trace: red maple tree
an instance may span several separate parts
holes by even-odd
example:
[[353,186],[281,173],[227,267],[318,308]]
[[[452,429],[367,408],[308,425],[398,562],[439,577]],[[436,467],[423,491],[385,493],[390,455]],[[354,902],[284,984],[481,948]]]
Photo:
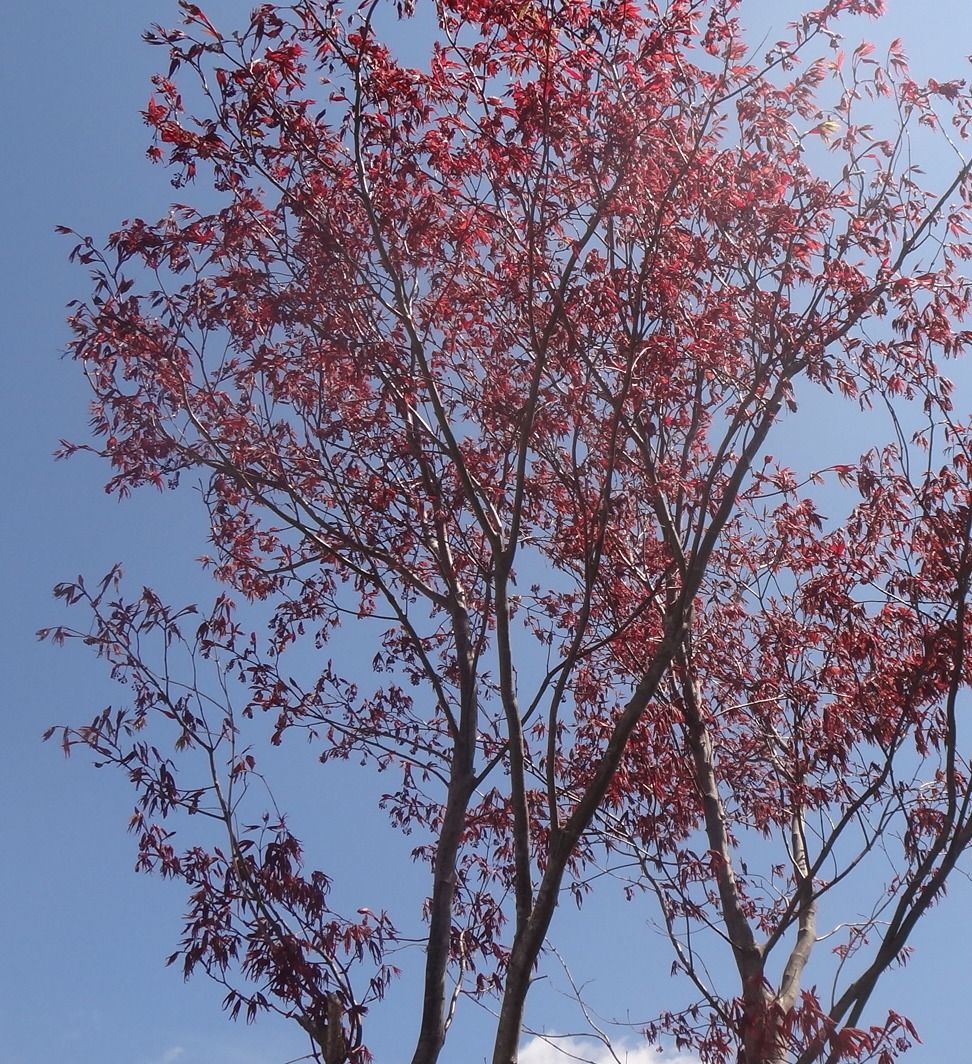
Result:
[[[960,740],[958,704],[969,683],[970,423],[954,415],[941,365],[968,345],[969,164],[927,189],[910,156],[910,130],[964,137],[972,112],[964,84],[913,81],[900,44],[841,52],[839,15],[881,13],[882,0],[828,0],[761,55],[748,46],[732,0],[437,0],[427,63],[407,67],[381,39],[382,6],[260,5],[240,32],[224,32],[188,2],[182,28],[146,34],[172,60],[144,114],[176,185],[209,184],[206,209],[178,203],[161,222],[129,221],[101,247],[85,238],[74,253],[94,271],[95,295],[73,311],[74,349],[95,395],[91,444],[112,465],[111,492],[202,475],[220,594],[211,610],[170,608],[151,590],[127,600],[113,571],[98,587],[65,583],[56,594],[90,609],[92,627],[45,632],[57,640],[81,635],[128,685],[130,702],[62,735],[126,771],[138,793],[139,866],[187,883],[190,903],[177,959],[224,982],[232,1015],[275,1010],[299,1022],[326,1064],[368,1060],[368,1011],[390,986],[398,914],[338,914],[328,900],[339,866],[310,871],[286,819],[272,808],[254,816],[260,719],[275,721],[272,743],[309,735],[323,763],[350,758],[395,774],[396,785],[375,784],[391,822],[420,836],[416,857],[429,867],[423,1013],[416,1017],[413,1064],[436,1061],[456,1007],[472,996],[498,1002],[493,1064],[515,1062],[530,982],[549,957],[560,900],[596,888],[628,895],[632,920],[659,919],[690,992],[684,1008],[645,1024],[645,1037],[694,1051],[705,1064],[892,1060],[916,1035],[897,1012],[860,1024],[878,978],[900,958],[972,839],[972,774]],[[804,454],[793,471],[768,453],[783,425],[824,390],[893,429],[887,445],[821,470]],[[374,668],[348,674],[328,652],[348,635],[373,644]],[[251,634],[235,598],[265,603],[270,622]],[[835,897],[849,904],[835,931],[817,918]],[[738,974],[724,986],[709,981],[721,953]],[[828,522],[818,512],[822,491],[844,516]],[[810,961],[835,988],[818,995]],[[621,854],[625,873],[595,876]],[[309,683],[291,663],[317,660]]]

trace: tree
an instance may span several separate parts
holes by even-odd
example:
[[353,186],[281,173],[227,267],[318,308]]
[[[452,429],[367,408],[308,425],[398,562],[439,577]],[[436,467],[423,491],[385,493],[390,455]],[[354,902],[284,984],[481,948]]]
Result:
[[[916,84],[898,41],[883,60],[866,44],[845,56],[835,27],[843,14],[880,15],[882,0],[828,0],[761,57],[746,44],[734,1],[438,0],[428,63],[407,68],[380,39],[388,11],[308,1],[258,7],[245,30],[227,34],[184,1],[184,28],[147,33],[171,58],[144,115],[177,186],[211,184],[214,206],[176,205],[161,222],[127,221],[102,249],[87,237],[74,252],[94,273],[94,296],[73,309],[74,349],[94,392],[93,442],[63,445],[106,457],[115,494],[202,475],[219,593],[211,609],[168,607],[154,591],[125,599],[116,569],[99,585],[61,584],[56,595],[89,608],[92,627],[42,633],[86,640],[129,687],[129,704],[61,734],[126,772],[135,788],[139,865],[188,884],[186,932],[174,957],[224,983],[232,1015],[275,1010],[299,1022],[325,1064],[367,1060],[367,1012],[389,987],[400,913],[337,914],[328,900],[337,867],[309,871],[286,818],[258,796],[260,719],[273,719],[272,744],[307,735],[325,764],[350,757],[396,776],[375,788],[392,823],[421,837],[415,856],[429,867],[423,1003],[412,1064],[436,1061],[456,1008],[471,996],[497,1000],[493,1064],[515,1062],[531,980],[552,955],[558,902],[599,888],[629,897],[633,921],[659,920],[691,996],[645,1029],[712,1064],[892,1060],[916,1035],[898,1012],[860,1025],[878,979],[906,956],[917,920],[940,899],[972,836],[972,772],[960,738],[962,693],[969,686],[970,422],[954,415],[942,363],[966,349],[969,163],[927,190],[911,157],[911,130],[965,136],[972,111],[962,82]],[[890,443],[826,469],[770,456],[780,426],[824,392],[891,429]],[[347,635],[374,642],[372,672],[347,676],[328,650]],[[253,634],[233,595],[267,611]],[[737,974],[723,986],[709,979],[721,953]],[[819,515],[822,492],[840,519]],[[295,679],[313,654],[314,677]]]

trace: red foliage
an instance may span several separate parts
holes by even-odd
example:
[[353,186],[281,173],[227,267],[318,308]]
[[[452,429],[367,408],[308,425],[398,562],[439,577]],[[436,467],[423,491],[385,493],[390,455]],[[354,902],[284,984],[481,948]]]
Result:
[[[890,1059],[917,1037],[907,1020],[857,1027],[877,979],[900,955],[972,836],[972,782],[955,706],[969,682],[970,424],[954,416],[941,361],[965,351],[970,290],[956,263],[968,258],[968,167],[927,191],[909,160],[905,127],[953,122],[963,136],[972,111],[962,82],[914,83],[898,41],[884,61],[861,45],[845,65],[834,26],[841,13],[881,14],[881,0],[830,0],[760,58],[749,49],[731,1],[442,0],[426,66],[406,67],[380,39],[368,10],[306,0],[289,7],[259,6],[245,31],[227,35],[187,3],[185,29],[148,34],[172,59],[144,114],[178,187],[206,175],[222,206],[176,205],[161,222],[127,221],[102,250],[86,239],[75,254],[94,269],[95,296],[74,310],[75,350],[95,393],[92,448],[112,463],[111,492],[173,485],[188,471],[206,477],[216,579],[228,587],[200,625],[147,590],[133,602],[77,581],[56,593],[94,612],[87,640],[130,687],[131,705],[63,735],[126,770],[138,791],[139,866],[184,880],[191,890],[181,962],[226,982],[231,1013],[276,1009],[300,1021],[328,1063],[366,1059],[365,1014],[393,975],[386,952],[397,934],[387,914],[335,914],[327,899],[341,866],[308,872],[286,820],[274,810],[245,822],[262,753],[243,739],[250,718],[271,714],[273,744],[306,732],[325,762],[352,757],[398,775],[379,800],[430,867],[424,1003],[414,1064],[434,1062],[448,1029],[447,971],[467,994],[500,996],[494,1064],[514,1061],[527,990],[555,930],[554,908],[565,891],[581,903],[604,861],[625,854],[624,893],[658,914],[698,1001],[645,1026],[710,1063]],[[824,389],[863,410],[888,407],[897,442],[825,469],[785,467],[766,452],[779,426]],[[844,922],[821,958],[817,904],[859,871],[874,886],[876,847],[894,858],[874,897],[884,921]],[[340,646],[342,624],[374,643],[374,676],[345,676],[333,660],[302,684],[288,667],[295,648]],[[224,835],[176,848],[177,813],[204,814]],[[269,629],[245,633],[230,593],[270,604]],[[192,118],[175,79],[198,74],[208,112]],[[739,972],[735,985],[709,986],[706,965],[722,951]],[[825,1000],[803,978],[810,957],[837,989]],[[830,522],[818,512],[823,484],[847,515]]]

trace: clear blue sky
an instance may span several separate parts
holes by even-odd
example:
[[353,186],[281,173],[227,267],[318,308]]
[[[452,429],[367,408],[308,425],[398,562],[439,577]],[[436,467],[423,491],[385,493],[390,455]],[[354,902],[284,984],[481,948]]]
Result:
[[[171,600],[190,601],[208,594],[193,560],[204,548],[202,513],[185,499],[144,494],[121,506],[101,493],[104,471],[93,459],[54,464],[49,456],[59,437],[84,438],[87,395],[76,366],[59,358],[67,339],[63,307],[70,298],[86,294],[84,274],[66,263],[67,240],[52,234],[57,223],[102,236],[126,216],[164,214],[172,194],[163,171],[145,162],[146,131],[138,114],[149,94],[148,77],[163,57],[138,39],[148,22],[176,19],[171,0],[39,0],[7,5],[2,38],[3,160],[1,174],[5,241],[2,284],[3,434],[2,598],[0,652],[4,696],[0,770],[3,816],[0,831],[0,1064],[279,1064],[305,1051],[305,1043],[291,1028],[265,1021],[252,1028],[230,1025],[219,1012],[219,990],[201,979],[187,985],[161,963],[179,937],[180,888],[133,873],[133,841],[124,832],[132,795],[120,776],[93,772],[82,755],[65,764],[57,749],[38,740],[49,722],[81,722],[117,697],[96,661],[74,649],[58,651],[35,642],[33,631],[62,617],[49,592],[54,582],[81,573],[96,577],[120,559],[134,582],[152,584]],[[972,952],[969,890],[958,887],[915,940],[920,954],[898,980],[926,1042],[908,1058],[918,1064],[972,1059],[962,1018],[966,961]],[[868,33],[877,41],[903,35],[920,74],[964,77],[972,44],[972,8],[967,0],[891,0],[888,20]],[[399,859],[410,846],[383,831],[380,815],[359,802],[337,813],[338,785],[327,800],[313,799],[333,814],[326,825],[359,890],[377,889],[365,904],[382,905],[381,884],[401,876]],[[404,1059],[415,1028],[412,991],[403,988],[389,1006],[404,1027],[401,1042],[388,1035],[379,1045],[378,1064]],[[227,26],[244,20],[249,3],[215,0],[203,6],[213,21]],[[748,3],[750,26],[780,29],[785,19],[769,0]],[[812,409],[804,417],[804,440],[817,435],[832,412]],[[612,978],[630,979],[634,970],[622,964],[599,976],[601,992],[610,998]],[[855,436],[855,424],[825,425],[834,442]],[[459,1064],[473,1059],[453,1043],[447,1060]],[[667,979],[668,957],[659,954],[658,985]],[[945,156],[926,165],[927,172],[949,165]]]

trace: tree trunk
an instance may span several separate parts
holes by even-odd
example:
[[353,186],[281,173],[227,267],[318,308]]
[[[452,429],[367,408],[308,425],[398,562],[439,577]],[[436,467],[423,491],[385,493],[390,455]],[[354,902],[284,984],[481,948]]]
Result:
[[435,1064],[445,1040],[446,1028],[446,975],[449,962],[453,904],[457,882],[456,863],[465,822],[465,816],[472,790],[471,775],[457,756],[449,789],[441,832],[436,846],[425,976],[422,1022],[412,1064]]

